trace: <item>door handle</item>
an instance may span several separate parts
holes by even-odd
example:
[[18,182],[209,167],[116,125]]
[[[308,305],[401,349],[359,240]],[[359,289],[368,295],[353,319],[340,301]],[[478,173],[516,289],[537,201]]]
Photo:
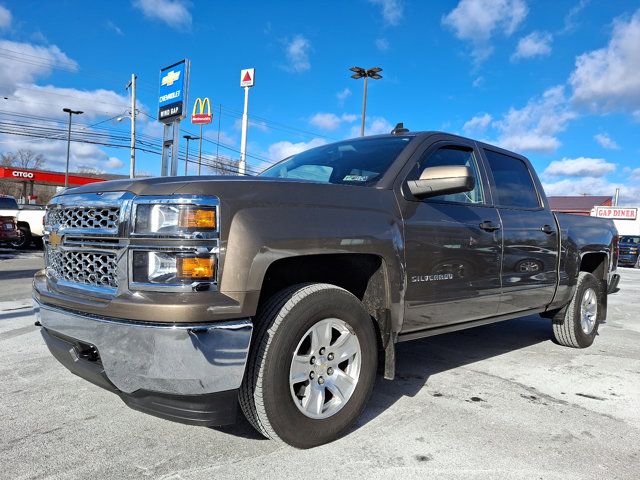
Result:
[[493,224],[491,221],[484,221],[478,225],[483,230],[487,231],[488,232],[492,232],[500,229],[501,227],[498,225]]
[[550,225],[546,224],[541,227],[541,231],[544,233],[549,235],[554,233],[555,232],[553,228]]

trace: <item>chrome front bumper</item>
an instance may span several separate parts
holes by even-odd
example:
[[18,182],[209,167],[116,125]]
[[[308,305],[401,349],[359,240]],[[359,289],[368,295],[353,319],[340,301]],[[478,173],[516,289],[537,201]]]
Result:
[[98,354],[88,361],[75,346],[68,349],[70,363],[91,361],[99,363],[109,381],[121,392],[129,394],[139,391],[148,391],[174,395],[201,395],[238,389],[243,377],[251,340],[252,322],[248,319],[193,325],[137,323],[75,313],[41,304],[34,299],[36,317],[45,331],[43,335],[46,341],[50,333],[72,341],[77,341],[95,348]]

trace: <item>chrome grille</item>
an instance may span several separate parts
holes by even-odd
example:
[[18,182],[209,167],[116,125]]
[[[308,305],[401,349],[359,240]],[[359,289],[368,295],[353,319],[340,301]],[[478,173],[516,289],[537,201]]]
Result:
[[75,229],[87,229],[116,230],[118,226],[120,208],[116,206],[112,207],[86,207],[72,208],[66,207],[49,209],[47,217],[47,224],[53,228],[62,229],[72,228]]
[[116,289],[118,287],[117,272],[117,258],[115,252],[111,253],[61,250],[52,248],[47,246],[46,256],[47,258],[47,273],[53,277],[82,285],[88,285],[98,287],[104,287]]

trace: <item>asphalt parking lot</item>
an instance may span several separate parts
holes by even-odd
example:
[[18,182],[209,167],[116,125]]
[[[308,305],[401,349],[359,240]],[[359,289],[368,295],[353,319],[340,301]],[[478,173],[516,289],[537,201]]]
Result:
[[169,479],[232,478],[437,478],[518,479],[639,478],[640,465],[640,270],[622,269],[620,291],[610,297],[609,318],[592,348],[578,351],[553,344],[549,322],[534,316],[399,345],[396,381],[379,380],[367,410],[351,433],[337,442],[303,452],[261,438],[246,422],[219,429],[183,426],[129,410],[117,397],[70,374],[50,356],[35,326],[30,305],[30,278],[42,263],[41,251],[18,253],[0,249],[0,477],[10,479],[43,478],[157,478]]

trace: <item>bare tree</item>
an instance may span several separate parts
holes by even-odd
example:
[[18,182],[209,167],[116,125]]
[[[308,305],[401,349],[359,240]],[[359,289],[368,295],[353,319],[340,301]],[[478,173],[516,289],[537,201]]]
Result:
[[7,152],[0,155],[0,165],[7,167],[13,167],[37,169],[41,168],[44,164],[45,160],[42,154],[38,154],[29,149],[20,149],[15,152]]

